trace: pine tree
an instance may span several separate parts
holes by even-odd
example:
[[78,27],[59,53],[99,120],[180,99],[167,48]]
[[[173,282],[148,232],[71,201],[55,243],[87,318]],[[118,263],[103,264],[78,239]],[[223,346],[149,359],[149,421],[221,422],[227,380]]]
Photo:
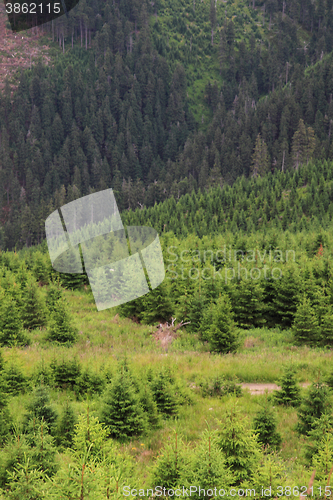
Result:
[[57,436],[56,441],[58,446],[65,447],[71,447],[73,442],[76,420],[77,420],[73,409],[72,405],[67,401],[60,418],[57,430]]
[[291,366],[285,368],[282,376],[279,382],[281,388],[279,391],[275,391],[274,395],[274,399],[277,404],[288,406],[299,406],[300,402],[300,389],[297,383],[295,375],[295,371]]
[[87,454],[95,459],[102,460],[103,458],[103,454],[106,444],[106,440],[108,433],[108,429],[99,421],[98,417],[90,414],[89,406],[88,405],[86,414],[81,414],[78,419],[78,423],[75,426],[75,432],[73,438],[73,447],[76,453],[81,457]]
[[261,443],[264,447],[269,446],[275,448],[280,445],[282,440],[281,435],[277,432],[276,428],[277,424],[275,415],[269,405],[266,403],[256,415],[253,422],[254,429],[258,436],[258,442]]
[[161,370],[151,383],[151,388],[154,400],[160,413],[168,417],[176,415],[178,411],[178,402],[177,398],[175,394],[174,388],[166,371],[165,370]]
[[25,286],[22,291],[22,301],[23,305],[22,310],[22,316],[23,324],[24,328],[28,329],[32,329],[44,326],[46,321],[44,307],[42,300],[38,291],[37,284],[33,281],[29,281]]
[[55,342],[63,343],[67,343],[69,344],[75,342],[77,335],[77,329],[73,326],[65,299],[59,299],[56,305],[56,309],[51,313],[50,318],[48,330],[48,340]]
[[160,422],[160,418],[158,412],[158,408],[153,396],[152,392],[149,386],[145,385],[143,389],[140,392],[140,403],[144,411],[147,416],[148,422],[151,428],[155,428],[159,426]]
[[227,294],[220,296],[217,301],[212,307],[211,312],[211,322],[208,328],[208,339],[211,352],[224,353],[233,352],[237,350],[239,344],[238,335],[238,331],[236,328],[231,307],[231,302]]
[[219,448],[217,435],[216,431],[205,430],[201,436],[192,456],[190,464],[181,472],[180,484],[189,487],[192,485],[200,485],[200,487],[206,494],[195,492],[190,495],[195,499],[203,498],[207,499],[212,497],[206,490],[218,489],[223,485],[224,489],[232,483],[232,476],[226,467],[224,457]]
[[146,418],[144,414],[137,395],[135,392],[129,376],[124,370],[115,376],[109,389],[107,390],[101,412],[101,421],[107,425],[111,437],[122,440],[125,440],[132,436],[137,436],[143,433],[146,427]]
[[312,307],[309,299],[305,296],[303,296],[303,300],[299,305],[296,312],[292,329],[293,329],[294,338],[298,344],[318,345],[320,338],[320,333],[319,326],[315,311]]
[[5,297],[0,304],[0,344],[4,346],[18,345],[22,345],[26,342],[26,338],[23,332],[23,324],[18,306],[16,302],[10,297]]
[[298,421],[296,429],[299,434],[308,435],[310,431],[314,428],[318,419],[325,413],[329,412],[331,408],[330,396],[328,388],[320,382],[315,382],[310,387],[298,410]]
[[263,176],[268,171],[269,167],[269,159],[267,146],[265,142],[261,137],[260,133],[259,133],[256,140],[254,151],[252,158],[251,172],[253,177]]
[[153,487],[160,486],[167,489],[174,488],[181,484],[182,477],[185,471],[187,471],[190,466],[190,453],[181,436],[179,436],[175,432],[175,436],[170,438],[166,443],[152,468],[151,483]]
[[241,411],[237,408],[237,401],[231,400],[224,412],[223,419],[219,421],[220,427],[218,433],[218,444],[225,458],[226,467],[229,467],[232,474],[232,485],[238,485],[245,480],[250,480],[253,474],[257,469],[261,456],[260,446],[254,433],[251,429],[247,418],[241,415]]
[[235,313],[235,319],[239,328],[261,327],[266,321],[263,316],[264,308],[263,299],[264,301],[264,291],[261,284],[251,279],[249,280],[241,280],[238,284],[237,288],[234,290],[233,299],[233,309]]
[[35,388],[32,400],[27,406],[27,412],[24,418],[24,427],[27,431],[32,428],[43,420],[47,425],[52,436],[56,431],[56,424],[58,416],[56,412],[50,403],[50,399],[49,394],[46,388],[42,386]]

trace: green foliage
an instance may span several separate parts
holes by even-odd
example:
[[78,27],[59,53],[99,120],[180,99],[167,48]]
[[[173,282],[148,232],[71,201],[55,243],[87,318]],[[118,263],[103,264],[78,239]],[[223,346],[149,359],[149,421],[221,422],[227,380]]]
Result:
[[65,407],[64,405],[62,413],[59,418],[56,435],[56,442],[58,446],[65,448],[72,446],[75,428],[75,424],[77,423],[77,419],[73,408],[71,404],[67,401]]
[[233,314],[229,297],[226,295],[222,295],[217,299],[216,303],[211,305],[207,313],[203,317],[201,329],[203,333],[203,337],[208,339],[210,350],[217,353],[227,353],[236,351],[239,345],[238,334],[233,318]]
[[31,280],[26,283],[22,291],[22,313],[23,327],[26,329],[32,329],[44,326],[46,322],[44,306],[36,283]]
[[257,469],[253,474],[250,481],[245,481],[242,485],[243,488],[255,491],[258,498],[266,498],[270,496],[278,496],[281,490],[281,485],[285,484],[285,475],[284,466],[281,462],[278,457],[272,454],[264,455],[263,459]]
[[68,310],[68,306],[65,299],[59,299],[55,305],[55,309],[51,312],[48,330],[48,340],[55,342],[69,344],[73,343],[77,338],[77,329],[72,325],[72,321]]
[[146,417],[140,404],[139,398],[134,389],[130,377],[126,371],[122,370],[117,373],[112,382],[110,387],[107,388],[102,407],[100,421],[108,426],[109,435],[114,438],[121,440],[125,440],[133,436],[137,436],[143,433],[146,428]]
[[55,359],[51,362],[50,367],[52,376],[55,387],[63,389],[71,389],[73,390],[77,383],[81,374],[81,366],[77,359],[65,360],[58,361]]
[[158,411],[158,407],[150,387],[146,385],[140,390],[140,403],[147,417],[149,426],[152,428],[156,428],[160,426],[160,417]]
[[5,346],[21,345],[26,342],[26,338],[23,332],[23,324],[17,303],[10,297],[6,297],[1,300],[0,307],[0,345]]
[[201,390],[202,397],[222,397],[231,394],[237,397],[242,396],[242,390],[241,386],[234,381],[226,381],[224,377],[218,375],[210,379],[201,380],[198,384]]
[[188,466],[184,468],[181,474],[181,480],[179,484],[189,487],[193,485],[200,485],[201,489],[205,490],[205,494],[201,493],[200,496],[198,490],[190,496],[196,499],[203,498],[211,498],[212,495],[207,492],[207,490],[214,490],[216,487],[218,492],[221,488],[226,489],[232,482],[232,476],[229,470],[227,470],[224,457],[219,448],[216,431],[205,430],[201,436],[192,454],[189,453],[190,462]]
[[266,403],[255,416],[253,421],[253,425],[254,429],[257,434],[258,438],[258,442],[262,444],[265,447],[277,448],[281,443],[282,439],[280,434],[276,431],[277,424],[277,420],[275,415],[271,407]]
[[167,370],[162,369],[154,378],[151,383],[151,389],[153,396],[155,402],[160,413],[167,417],[170,417],[176,415],[178,411],[178,400],[173,382],[173,378],[170,375]]
[[106,439],[109,431],[99,420],[96,416],[90,414],[89,407],[87,407],[87,413],[79,415],[78,422],[75,426],[75,431],[73,439],[73,448],[79,456],[84,456],[89,452],[89,456],[99,460],[103,458],[103,454],[106,447]]
[[31,400],[27,406],[27,412],[24,419],[24,428],[27,429],[33,427],[43,420],[48,426],[51,435],[55,434],[58,415],[50,403],[50,399],[49,394],[45,386],[39,386],[34,390],[33,396]]
[[323,438],[331,433],[333,428],[333,416],[328,413],[323,413],[320,418],[314,421],[312,426],[312,430],[309,431],[306,439],[305,452],[305,456],[308,462],[312,463],[313,456],[317,454],[322,444]]
[[274,399],[277,404],[288,406],[292,406],[297,407],[300,403],[300,389],[297,383],[295,375],[295,370],[290,366],[286,366],[284,370],[283,374],[279,382],[281,389],[274,392]]
[[314,310],[311,306],[310,301],[307,297],[304,296],[302,301],[298,307],[295,316],[293,326],[293,331],[295,340],[298,344],[317,345],[319,342],[319,337],[320,335],[318,319]]
[[3,378],[6,385],[6,392],[11,395],[15,395],[26,392],[29,385],[27,379],[18,365],[12,363],[6,367],[3,373]]
[[152,487],[160,486],[167,489],[174,488],[180,484],[183,477],[189,469],[191,462],[191,458],[190,451],[184,442],[181,436],[176,433],[168,437],[168,440],[162,449],[153,466],[151,472],[151,476],[150,480]]
[[308,435],[310,431],[314,428],[318,419],[325,413],[330,411],[332,406],[330,399],[330,393],[327,387],[321,382],[314,382],[309,388],[298,410],[298,422],[296,428],[299,434]]
[[316,471],[316,478],[326,483],[327,478],[332,469],[333,465],[333,438],[331,433],[325,433],[321,440],[319,448],[317,452],[313,458],[313,465]]
[[253,474],[257,469],[261,456],[260,446],[256,437],[249,424],[247,417],[241,415],[241,411],[237,407],[237,401],[231,401],[227,405],[223,415],[222,419],[218,421],[219,426],[218,435],[218,444],[225,458],[226,467],[230,468],[232,475],[232,480],[231,484],[238,485],[243,481],[250,480]]

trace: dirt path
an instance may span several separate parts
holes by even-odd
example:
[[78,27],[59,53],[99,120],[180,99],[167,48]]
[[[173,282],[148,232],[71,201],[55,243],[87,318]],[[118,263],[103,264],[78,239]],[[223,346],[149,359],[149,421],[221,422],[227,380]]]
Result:
[[[275,390],[280,390],[281,387],[273,383],[245,383],[241,384],[242,389],[248,389],[251,395],[259,395],[264,394],[267,390],[267,392],[271,392]],[[310,383],[301,383],[300,386],[305,388],[305,387],[309,387]]]

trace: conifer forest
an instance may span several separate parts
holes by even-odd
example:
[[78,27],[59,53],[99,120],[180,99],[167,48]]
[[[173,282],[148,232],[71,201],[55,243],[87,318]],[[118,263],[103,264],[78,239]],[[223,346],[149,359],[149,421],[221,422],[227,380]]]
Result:
[[[81,0],[67,14],[14,36],[4,11],[0,9],[0,77],[11,38],[15,36],[15,68],[0,80],[0,500],[124,500],[184,497],[206,500],[237,497],[329,500],[333,494],[333,0]],[[112,188],[124,226],[151,226],[159,235],[165,273],[164,280],[146,294],[112,308],[98,311],[86,269],[80,274],[58,272],[52,265],[45,231],[46,218],[67,203]],[[45,55],[24,60],[23,45],[27,40]],[[96,238],[90,248],[101,266],[101,241]],[[108,294],[100,280],[99,292]]]

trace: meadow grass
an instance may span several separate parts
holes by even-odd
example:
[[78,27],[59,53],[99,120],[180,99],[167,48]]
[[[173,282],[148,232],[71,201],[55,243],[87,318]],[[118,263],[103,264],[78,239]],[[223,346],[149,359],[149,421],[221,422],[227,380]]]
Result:
[[[141,325],[120,317],[116,308],[98,312],[89,289],[85,291],[65,291],[73,322],[79,332],[78,341],[70,347],[52,344],[46,340],[46,329],[29,331],[30,345],[20,348],[3,348],[3,355],[6,362],[17,365],[27,377],[31,377],[42,364],[47,367],[53,360],[66,360],[77,359],[83,368],[98,373],[108,372],[112,376],[125,356],[134,375],[142,380],[149,367],[154,373],[168,367],[174,375],[177,382],[192,399],[192,404],[181,406],[176,418],[165,419],[158,429],[152,430],[138,439],[133,439],[121,446],[123,452],[134,457],[142,482],[149,481],[149,469],[165,443],[170,439],[174,439],[176,433],[193,445],[207,426],[211,429],[218,428],[227,400],[234,396],[212,397],[203,397],[200,386],[203,381],[211,381],[217,377],[242,383],[277,383],[285,366],[292,364],[296,369],[299,382],[311,382],[331,371],[333,351],[294,346],[291,331],[265,328],[245,330],[240,331],[241,345],[237,353],[222,355],[211,354],[197,336],[183,330],[178,330],[179,337],[165,350],[153,337],[156,326]],[[279,431],[283,439],[279,455],[284,461],[286,472],[294,481],[308,481],[304,467],[304,440],[296,434],[297,411],[293,408],[274,406],[277,417]],[[72,391],[50,388],[50,397],[53,405],[60,416],[67,400],[71,402],[77,415],[87,412],[88,405],[91,414],[99,416],[104,395],[95,395],[77,400]],[[270,396],[266,394],[254,396],[244,389],[242,396],[238,398],[238,408],[248,417],[250,426],[255,415]],[[18,425],[23,420],[27,405],[31,399],[31,392],[9,398],[9,409]],[[60,458],[66,460],[65,454]]]

